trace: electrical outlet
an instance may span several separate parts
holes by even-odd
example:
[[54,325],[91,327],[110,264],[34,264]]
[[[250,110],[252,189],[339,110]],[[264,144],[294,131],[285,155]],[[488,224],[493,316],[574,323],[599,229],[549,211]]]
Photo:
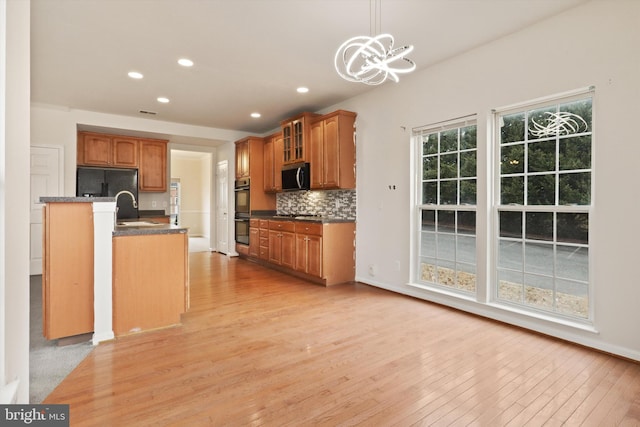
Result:
[[157,203],[156,201],[152,201],[152,203],[151,203],[153,208],[156,208],[157,207]]
[[369,275],[371,276],[375,276],[377,273],[377,269],[378,271],[377,265],[373,264],[372,263],[369,267]]

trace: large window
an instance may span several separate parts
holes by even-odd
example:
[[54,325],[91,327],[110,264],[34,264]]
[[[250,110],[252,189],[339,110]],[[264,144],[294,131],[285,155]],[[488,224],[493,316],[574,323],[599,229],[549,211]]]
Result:
[[588,94],[577,98],[567,99],[496,113],[498,146],[497,173],[499,177],[496,205],[498,227],[496,231],[497,253],[495,299],[500,302],[577,318],[589,318],[589,215],[592,191],[592,97]]
[[[418,287],[443,291],[485,304],[583,324],[592,320],[589,238],[593,195],[592,90],[588,90],[495,110],[488,125],[494,136],[478,137],[475,116],[413,130],[417,170],[416,212],[414,248],[413,284]],[[478,155],[487,162],[478,165]],[[487,184],[478,192],[478,182]],[[478,194],[488,195],[478,201]]]
[[421,225],[418,274],[417,281],[421,283],[439,286],[462,292],[476,292],[476,244],[477,142],[475,121],[455,122],[448,125],[421,129],[413,134],[421,141],[421,164],[420,211]]

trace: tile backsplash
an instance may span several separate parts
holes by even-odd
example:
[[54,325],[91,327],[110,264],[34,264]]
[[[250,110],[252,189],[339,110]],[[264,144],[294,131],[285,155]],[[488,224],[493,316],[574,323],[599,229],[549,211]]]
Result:
[[278,214],[309,214],[334,217],[342,219],[356,220],[356,190],[329,190],[327,191],[306,191],[284,192],[277,194],[277,210]]

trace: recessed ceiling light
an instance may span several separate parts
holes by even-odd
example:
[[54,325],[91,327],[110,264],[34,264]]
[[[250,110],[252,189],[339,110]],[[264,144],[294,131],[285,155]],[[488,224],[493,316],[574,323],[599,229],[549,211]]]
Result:
[[257,112],[253,112],[252,114],[251,112],[251,117],[256,118],[260,118],[261,116],[261,114]]
[[139,72],[135,71],[130,71],[128,74],[129,77],[135,79],[141,79],[143,78],[143,74]]
[[171,101],[168,98],[164,97],[158,97],[157,100],[158,102],[163,103],[168,103]]
[[297,90],[298,93],[305,93],[309,92],[309,89],[306,87],[298,87]]
[[178,60],[178,64],[185,67],[190,67],[194,65],[193,61],[190,60],[186,58],[182,58]]

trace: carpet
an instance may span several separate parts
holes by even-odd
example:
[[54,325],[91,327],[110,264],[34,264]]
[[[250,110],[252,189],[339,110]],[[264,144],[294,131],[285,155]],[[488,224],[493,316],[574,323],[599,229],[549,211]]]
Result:
[[30,386],[29,402],[33,404],[41,403],[57,386],[94,348],[90,340],[85,342],[61,346],[58,344],[58,340],[46,340],[43,335],[42,324],[42,275],[30,276],[30,352],[29,356]]

